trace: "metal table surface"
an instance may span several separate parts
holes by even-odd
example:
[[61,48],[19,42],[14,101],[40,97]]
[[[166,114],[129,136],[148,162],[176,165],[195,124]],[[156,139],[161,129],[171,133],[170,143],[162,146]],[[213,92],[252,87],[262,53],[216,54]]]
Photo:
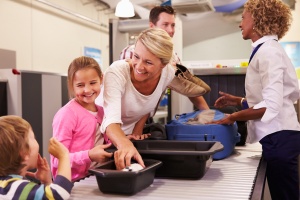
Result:
[[257,172],[261,157],[261,146],[258,142],[254,144],[246,144],[245,146],[235,147],[234,153],[227,158],[212,162],[210,167],[202,178],[198,180],[166,179],[156,178],[152,185],[132,196],[113,194],[105,194],[99,191],[95,176],[87,178],[75,183],[70,198],[72,200],[86,199],[90,200],[97,199],[114,199],[118,200],[133,199],[153,200],[180,199],[226,200],[237,200],[250,199],[256,178]]

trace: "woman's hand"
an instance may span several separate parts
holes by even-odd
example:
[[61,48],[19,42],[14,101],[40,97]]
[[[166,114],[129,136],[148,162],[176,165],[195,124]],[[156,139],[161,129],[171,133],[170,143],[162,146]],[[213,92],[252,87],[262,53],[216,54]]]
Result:
[[221,124],[228,125],[232,125],[235,121],[231,119],[231,115],[229,114],[225,114],[224,118],[220,119],[221,120],[213,121],[206,124]]
[[146,139],[152,135],[149,133],[145,134],[135,134],[127,135],[126,137],[130,140],[142,140]]
[[243,98],[236,96],[232,95],[221,91],[219,91],[219,94],[222,96],[218,98],[215,102],[214,106],[217,108],[223,108],[229,106],[235,106],[240,105],[241,99]]
[[141,156],[140,155],[137,150],[129,140],[128,139],[129,143],[127,144],[123,144],[121,149],[120,147],[114,154],[114,157],[115,163],[117,170],[121,170],[125,168],[126,166],[130,166],[131,164],[131,160],[133,159],[139,163],[144,169],[145,167],[145,166]]
[[115,164],[117,169],[120,170],[126,167],[131,165],[132,158],[133,159],[137,162],[143,167],[145,167],[143,160],[136,148],[135,148],[133,144],[125,135],[120,126],[120,124],[110,124],[106,129],[106,133],[108,137],[114,145],[118,150],[114,152],[114,158]]

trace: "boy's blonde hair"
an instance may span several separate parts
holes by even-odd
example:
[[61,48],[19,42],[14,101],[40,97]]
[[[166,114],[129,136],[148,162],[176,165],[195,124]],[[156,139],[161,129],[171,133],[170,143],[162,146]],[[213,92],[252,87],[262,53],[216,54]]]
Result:
[[0,159],[1,157],[0,166],[0,176],[6,176],[10,174],[20,174],[21,169],[26,165],[22,164],[24,160],[24,155],[29,154],[30,150],[28,142],[28,135],[30,128],[31,130],[31,125],[25,120],[18,116],[9,115],[0,117]]
[[166,31],[162,29],[158,28],[148,28],[140,33],[137,38],[135,42],[139,41],[153,54],[160,59],[163,65],[167,65],[170,61],[173,55],[173,44],[172,39]]
[[84,56],[80,56],[82,57],[75,58],[71,63],[69,66],[68,71],[68,76],[67,80],[68,84],[68,88],[69,98],[73,98],[74,97],[74,93],[73,82],[75,74],[78,70],[87,69],[95,69],[101,81],[102,81],[103,77],[103,74],[99,65],[97,62],[97,61],[90,57]]

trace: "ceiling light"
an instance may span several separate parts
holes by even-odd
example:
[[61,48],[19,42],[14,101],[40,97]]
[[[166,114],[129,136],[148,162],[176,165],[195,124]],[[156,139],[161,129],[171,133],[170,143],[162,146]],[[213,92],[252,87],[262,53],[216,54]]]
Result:
[[118,17],[122,17],[124,18],[129,17],[133,17],[135,15],[134,10],[133,4],[129,1],[131,0],[121,0],[117,5],[116,7],[115,14]]

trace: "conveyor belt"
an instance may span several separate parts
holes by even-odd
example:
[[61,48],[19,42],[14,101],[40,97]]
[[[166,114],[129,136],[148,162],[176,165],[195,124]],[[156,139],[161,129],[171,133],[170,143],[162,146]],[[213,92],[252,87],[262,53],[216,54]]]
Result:
[[70,200],[85,199],[89,200],[100,199],[114,199],[118,200],[133,199],[153,200],[176,199],[181,200],[186,199],[219,200],[238,200],[249,199],[251,195],[257,171],[261,156],[261,147],[259,143],[254,144],[248,144],[243,147],[236,147],[234,154],[225,159],[217,161],[213,161],[210,167],[202,179],[196,180],[161,179],[155,179],[152,185],[136,194],[131,196],[110,194],[103,194],[98,188],[96,180],[94,176],[85,179],[75,183]]

